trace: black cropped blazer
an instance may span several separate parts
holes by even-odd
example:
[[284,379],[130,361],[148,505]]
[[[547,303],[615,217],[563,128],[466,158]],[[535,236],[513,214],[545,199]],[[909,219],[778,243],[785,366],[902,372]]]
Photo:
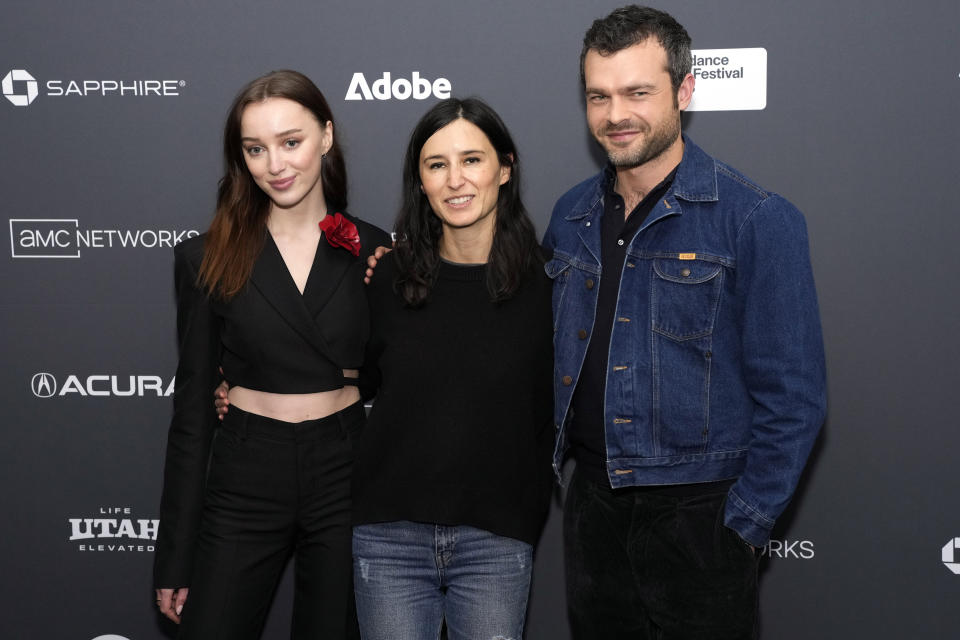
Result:
[[268,232],[247,286],[227,302],[210,297],[196,280],[203,254],[204,235],[189,239],[174,247],[179,355],[174,394],[174,410],[169,431],[155,560],[155,583],[158,588],[188,587],[193,563],[193,552],[200,522],[208,458],[217,421],[213,405],[213,391],[221,379],[218,369],[222,365],[224,378],[231,384],[273,393],[308,393],[338,389],[357,380],[342,377],[342,369],[360,369],[369,333],[368,307],[363,280],[366,257],[379,245],[390,246],[390,236],[378,228],[346,215],[358,227],[361,245],[359,258],[344,248],[334,248],[322,237],[302,296]]

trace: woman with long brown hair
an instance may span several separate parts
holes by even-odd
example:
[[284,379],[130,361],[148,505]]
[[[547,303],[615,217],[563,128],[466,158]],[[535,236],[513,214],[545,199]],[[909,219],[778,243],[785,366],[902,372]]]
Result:
[[[354,443],[364,422],[358,375],[369,333],[368,310],[362,278],[366,253],[390,239],[384,232],[344,213],[348,198],[344,161],[334,133],[333,117],[323,95],[309,79],[295,71],[276,71],[252,81],[238,94],[229,111],[224,132],[225,174],[219,184],[216,214],[208,232],[175,248],[179,353],[173,415],[168,441],[155,568],[158,607],[163,614],[181,624],[180,638],[258,638],[278,580],[291,554],[295,562],[293,638],[342,638],[352,634],[350,487]],[[232,410],[219,427],[208,396],[220,381],[218,366],[229,385]]]

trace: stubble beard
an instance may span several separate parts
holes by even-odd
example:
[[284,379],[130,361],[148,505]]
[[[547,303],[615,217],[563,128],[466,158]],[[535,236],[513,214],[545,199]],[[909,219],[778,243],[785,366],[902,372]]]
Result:
[[[654,129],[647,128],[646,139],[642,141],[638,148],[626,149],[613,148],[603,145],[607,153],[609,161],[617,169],[632,169],[647,163],[659,157],[674,143],[680,134],[680,120],[679,115],[675,118],[670,118]],[[619,130],[640,129],[633,122],[618,126],[605,126],[596,137],[603,143],[606,133]]]

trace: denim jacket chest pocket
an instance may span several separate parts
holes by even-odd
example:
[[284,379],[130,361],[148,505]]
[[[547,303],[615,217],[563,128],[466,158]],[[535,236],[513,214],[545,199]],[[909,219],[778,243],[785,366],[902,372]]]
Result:
[[653,449],[661,456],[680,456],[705,453],[709,448],[710,428],[711,373],[713,366],[714,336],[726,272],[721,260],[698,256],[694,258],[670,257],[653,257],[650,268],[650,299],[651,328],[655,338],[651,341]]
[[653,258],[651,273],[651,310],[652,326],[654,331],[673,340],[681,341],[710,335],[713,330],[723,285],[723,266],[717,262],[701,259]]

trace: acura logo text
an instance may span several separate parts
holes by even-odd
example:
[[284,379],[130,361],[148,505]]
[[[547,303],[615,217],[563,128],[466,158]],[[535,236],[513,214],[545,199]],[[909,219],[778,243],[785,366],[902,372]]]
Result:
[[155,396],[159,397],[172,396],[174,389],[175,379],[171,377],[167,383],[160,376],[150,375],[91,375],[83,377],[72,374],[67,376],[62,386],[58,387],[58,380],[51,373],[41,372],[34,375],[31,379],[31,388],[35,396],[39,398],[61,397],[72,395],[87,397],[108,397]]

